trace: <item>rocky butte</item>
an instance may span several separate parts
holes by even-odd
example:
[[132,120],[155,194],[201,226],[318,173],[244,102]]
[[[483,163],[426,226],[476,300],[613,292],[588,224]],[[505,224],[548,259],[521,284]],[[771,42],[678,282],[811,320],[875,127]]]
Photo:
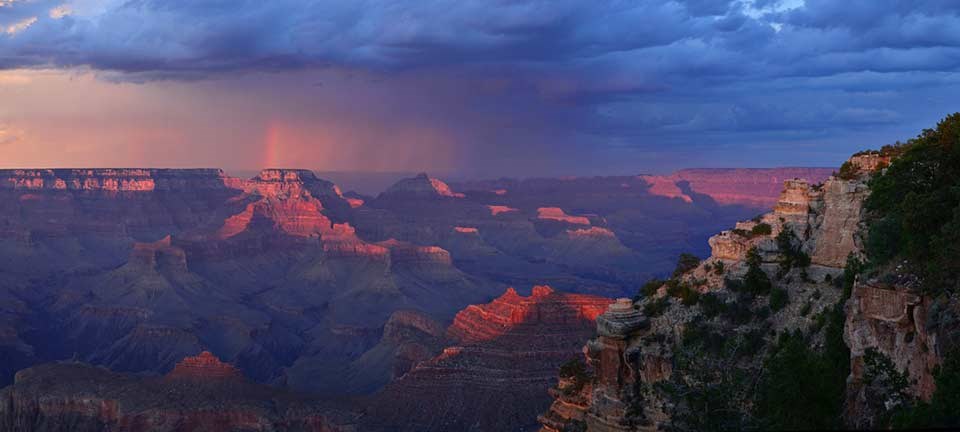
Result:
[[369,411],[374,417],[400,431],[435,431],[468,430],[473,426],[482,430],[523,430],[536,424],[536,414],[546,408],[549,403],[547,391],[554,379],[557,367],[577,354],[583,341],[592,334],[595,320],[612,300],[600,297],[557,292],[546,286],[534,286],[531,296],[521,296],[512,288],[490,303],[470,306],[458,313],[446,332],[447,346],[434,357],[418,364],[394,382],[375,398]]

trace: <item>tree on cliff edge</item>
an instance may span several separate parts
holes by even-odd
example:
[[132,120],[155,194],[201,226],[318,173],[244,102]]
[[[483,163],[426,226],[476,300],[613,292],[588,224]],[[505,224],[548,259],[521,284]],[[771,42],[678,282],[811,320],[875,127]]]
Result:
[[901,153],[886,170],[877,174],[870,182],[871,193],[866,202],[866,207],[872,214],[866,246],[871,265],[881,265],[898,257],[907,260],[911,270],[924,278],[923,289],[933,295],[947,290],[956,291],[960,282],[960,232],[960,113],[955,113],[943,119],[935,129],[924,130],[918,137],[909,141],[897,150]]

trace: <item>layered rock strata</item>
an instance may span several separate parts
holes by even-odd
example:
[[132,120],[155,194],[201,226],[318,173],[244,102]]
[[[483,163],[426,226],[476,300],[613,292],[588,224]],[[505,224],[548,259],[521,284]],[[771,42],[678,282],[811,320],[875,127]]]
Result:
[[[520,296],[512,288],[491,303],[469,306],[458,314],[446,332],[448,339],[455,343],[430,360],[419,363],[378,396],[370,412],[388,424],[396,424],[400,430],[433,431],[462,430],[528,430],[536,424],[536,417],[549,403],[547,390],[554,380],[556,368],[565,361],[576,355],[580,346],[593,333],[594,321],[612,300],[606,298],[556,292],[545,286],[536,286],[530,296]],[[404,395],[418,395],[412,399]]]

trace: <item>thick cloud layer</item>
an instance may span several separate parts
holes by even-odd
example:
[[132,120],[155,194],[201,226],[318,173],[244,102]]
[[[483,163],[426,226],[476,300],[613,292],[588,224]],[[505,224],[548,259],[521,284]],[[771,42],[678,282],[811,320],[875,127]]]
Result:
[[[649,168],[642,161],[673,152],[711,154],[700,164],[761,165],[783,163],[832,164],[851,150],[909,137],[952,109],[960,90],[960,6],[954,1],[836,0],[674,0],[591,1],[441,0],[405,1],[241,0],[0,0],[0,69],[43,68],[91,68],[104,79],[122,82],[242,80],[251,73],[299,74],[303,71],[353,71],[379,83],[383,101],[402,93],[430,114],[431,121],[457,130],[458,152],[475,163],[551,151],[597,157],[591,172],[607,166],[619,171]],[[555,157],[554,170],[569,170],[587,163],[580,157]],[[431,102],[442,104],[468,100],[470,107],[438,112],[427,109]],[[495,134],[476,124],[505,128]]]

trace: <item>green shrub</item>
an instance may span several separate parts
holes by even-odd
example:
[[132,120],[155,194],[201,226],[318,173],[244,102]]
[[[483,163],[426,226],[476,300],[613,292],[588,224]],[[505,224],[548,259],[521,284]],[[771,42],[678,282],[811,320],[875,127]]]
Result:
[[910,406],[893,416],[892,425],[894,429],[912,429],[955,428],[960,424],[960,352],[954,351],[946,355],[942,364],[935,369],[933,374],[936,385],[936,389],[929,403],[914,401]]
[[776,312],[784,308],[789,302],[789,297],[788,293],[785,289],[775,288],[770,292],[769,302],[769,306],[772,311]]
[[559,376],[562,378],[573,378],[575,379],[588,377],[586,365],[580,357],[574,357],[561,365],[559,369]]
[[960,206],[960,112],[945,117],[934,129],[924,130],[918,137],[888,151],[898,156],[886,170],[873,176],[870,182],[871,192],[864,205],[872,216],[869,222],[868,237],[865,244],[871,265],[878,266],[895,258],[904,258],[910,266],[909,270],[922,276],[923,290],[935,296],[946,289],[955,290],[960,284],[960,241],[960,211],[955,210]]
[[662,315],[669,305],[668,298],[664,297],[663,298],[651,299],[644,305],[643,310],[644,314],[648,317],[653,318]]
[[847,370],[834,364],[831,354],[825,353],[821,355],[810,349],[810,342],[798,331],[781,334],[766,361],[764,375],[758,390],[754,412],[763,430],[829,430],[842,428],[841,416]]
[[768,277],[761,267],[761,259],[755,246],[748,251],[746,259],[748,266],[748,270],[744,277],[742,284],[742,290],[751,295],[765,295],[769,294],[771,287],[771,283]]
[[590,381],[591,377],[584,362],[578,357],[574,357],[569,360],[560,366],[559,371],[559,376],[562,378],[570,379],[573,385],[564,389],[564,393],[568,395],[576,394]]
[[665,282],[665,281],[658,279],[651,279],[643,285],[639,291],[639,294],[643,297],[649,297],[653,296],[656,292]]
[[571,419],[565,423],[563,427],[562,432],[587,432],[587,425],[584,421],[580,420]]
[[743,325],[748,323],[756,317],[756,316],[749,306],[751,301],[748,297],[742,296],[736,299],[735,301],[725,304],[721,312],[723,317],[734,325]]
[[777,235],[776,240],[781,256],[777,277],[781,278],[789,272],[792,268],[797,267],[803,269],[801,276],[805,281],[808,280],[805,270],[811,263],[810,257],[800,249],[799,241],[793,231],[785,228]]
[[842,299],[845,300],[849,298],[852,292],[852,289],[857,277],[864,269],[864,264],[851,253],[847,256],[847,259],[842,279],[837,279],[842,281]]
[[673,274],[674,277],[677,277],[697,267],[701,262],[700,258],[694,255],[686,253],[681,253],[678,259],[676,267]]
[[766,235],[770,235],[772,232],[772,228],[769,224],[765,223],[759,223],[751,229],[751,233],[753,236]]
[[700,297],[700,307],[705,317],[712,318],[725,311],[726,307],[726,303],[722,300],[718,294],[714,293],[706,293]]
[[694,305],[698,302],[700,295],[696,289],[690,287],[688,284],[674,280],[671,280],[668,284],[668,295],[680,299],[682,304],[686,306],[690,306]]
[[719,275],[723,275],[725,271],[725,264],[721,261],[716,261],[714,265],[714,270],[715,274]]
[[727,340],[725,336],[711,329],[710,326],[702,322],[690,322],[685,327],[682,336],[682,344],[686,347],[700,347],[709,353],[717,354],[722,351]]
[[844,180],[852,180],[858,178],[858,170],[851,162],[847,161],[842,164],[838,173],[837,172],[837,177]]

